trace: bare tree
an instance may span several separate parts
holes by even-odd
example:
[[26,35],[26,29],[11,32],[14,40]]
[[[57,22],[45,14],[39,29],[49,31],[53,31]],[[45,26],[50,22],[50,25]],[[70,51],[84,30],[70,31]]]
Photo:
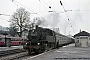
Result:
[[16,36],[17,34],[17,29],[14,27],[10,27],[8,28],[9,30],[9,34],[12,36]]
[[27,30],[29,29],[31,24],[30,23],[30,13],[23,8],[20,8],[15,11],[17,12],[14,12],[13,16],[12,14],[10,21],[11,19],[11,25],[9,26],[13,27],[18,28],[19,33],[20,32],[19,36],[22,37],[22,33],[24,29],[28,29]]

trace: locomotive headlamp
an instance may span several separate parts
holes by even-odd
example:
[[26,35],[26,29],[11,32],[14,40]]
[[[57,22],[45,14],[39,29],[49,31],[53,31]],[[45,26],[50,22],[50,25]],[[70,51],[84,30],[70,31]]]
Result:
[[40,43],[37,44],[40,45]]
[[27,43],[26,44],[27,46]]
[[34,32],[34,30],[31,31]]

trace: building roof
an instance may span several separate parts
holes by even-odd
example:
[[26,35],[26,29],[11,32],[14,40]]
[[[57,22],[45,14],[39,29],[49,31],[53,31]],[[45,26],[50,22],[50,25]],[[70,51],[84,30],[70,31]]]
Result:
[[81,32],[80,32],[74,35],[74,37],[77,36],[90,36],[90,33],[86,32],[87,31],[83,31]]

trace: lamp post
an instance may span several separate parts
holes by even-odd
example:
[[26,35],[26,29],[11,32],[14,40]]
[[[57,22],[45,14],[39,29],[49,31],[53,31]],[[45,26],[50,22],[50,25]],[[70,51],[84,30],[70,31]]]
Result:
[[7,46],[6,42],[8,41],[6,41],[7,39],[6,35],[8,35],[6,32],[6,30],[3,35],[5,35],[5,46]]

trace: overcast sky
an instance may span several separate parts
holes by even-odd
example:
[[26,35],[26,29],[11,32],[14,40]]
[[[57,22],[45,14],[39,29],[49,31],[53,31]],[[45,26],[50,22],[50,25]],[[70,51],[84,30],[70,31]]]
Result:
[[[43,23],[41,26],[51,28],[59,28],[60,32],[61,33],[65,35],[71,34],[72,35],[73,35],[79,32],[80,30],[80,29],[85,31],[90,32],[90,16],[89,18],[90,14],[90,0],[61,0],[63,5],[62,7],[60,4],[60,0],[13,0],[13,3],[12,0],[0,0],[0,13],[2,14],[6,14],[4,15],[0,15],[0,25],[6,27],[8,27],[10,23],[7,21],[9,20],[11,15],[17,10],[15,9],[21,8],[19,7],[23,7],[24,8],[31,13],[30,17],[32,21],[33,19],[33,17],[43,17],[45,20],[42,19]],[[66,12],[64,12],[64,9],[68,11]],[[49,11],[54,11],[52,12],[47,12]],[[32,14],[34,13],[39,13],[37,14]],[[49,7],[50,5],[51,9]],[[68,20],[69,17],[69,22]],[[9,14],[10,16],[8,16]]]

